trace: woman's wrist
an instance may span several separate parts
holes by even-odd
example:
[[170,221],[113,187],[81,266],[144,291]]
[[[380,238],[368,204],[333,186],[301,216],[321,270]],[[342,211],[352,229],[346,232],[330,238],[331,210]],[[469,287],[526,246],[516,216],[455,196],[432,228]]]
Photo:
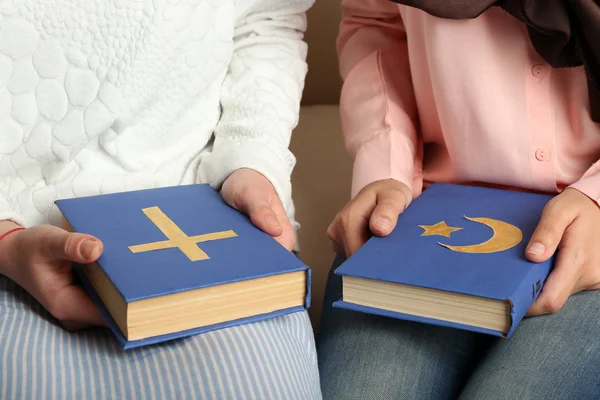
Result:
[[10,220],[1,220],[0,223],[0,236],[2,236],[9,231],[14,229],[21,228],[21,226],[14,222]]
[[12,239],[12,236],[19,232],[18,231],[24,228],[12,221],[8,220],[4,220],[0,222],[0,237],[3,239],[0,239],[0,275],[8,276],[9,260],[9,256]]

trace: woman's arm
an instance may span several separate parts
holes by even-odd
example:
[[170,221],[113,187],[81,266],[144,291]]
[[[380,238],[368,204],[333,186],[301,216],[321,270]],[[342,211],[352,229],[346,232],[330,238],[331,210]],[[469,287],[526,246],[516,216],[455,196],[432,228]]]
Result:
[[590,167],[581,178],[581,179],[569,186],[578,190],[587,196],[591,199],[598,205],[600,205],[600,159]]
[[[417,123],[417,112],[413,91],[406,35],[398,6],[386,0],[343,0],[342,5],[343,18],[337,43],[340,71],[344,82],[340,101],[342,127],[347,149],[354,159],[354,168],[352,190],[353,197],[364,187],[375,181],[392,178],[413,189],[413,193],[420,190],[420,167],[421,161],[418,150],[419,146],[416,127]],[[412,199],[409,193],[407,203]]]
[[[24,227],[26,223],[24,216],[15,209],[6,199],[8,198],[7,193],[2,192],[2,187],[0,187],[0,238],[6,233],[16,228]],[[4,240],[0,240],[0,275],[5,275],[4,267],[5,263],[2,262],[3,256],[8,252],[4,245],[6,241]]]
[[421,155],[419,139],[417,133],[417,112],[412,83],[406,34],[398,6],[386,0],[342,0],[343,17],[337,42],[340,72],[344,82],[340,102],[342,128],[346,146],[354,161],[352,189],[352,201],[337,214],[327,231],[336,252],[350,256],[367,241],[371,234],[382,236],[389,234],[395,226],[398,217],[421,189]]
[[221,95],[222,115],[215,132],[215,141],[212,151],[203,158],[199,170],[198,179],[218,188],[233,171],[243,168],[253,169],[265,176],[274,187],[289,215],[292,211],[290,176],[295,165],[295,159],[288,148],[292,132],[298,121],[300,101],[307,69],[306,61],[307,47],[303,39],[306,23],[305,13],[315,0],[243,0],[238,2],[237,19],[234,35],[234,50],[228,73],[223,83]]

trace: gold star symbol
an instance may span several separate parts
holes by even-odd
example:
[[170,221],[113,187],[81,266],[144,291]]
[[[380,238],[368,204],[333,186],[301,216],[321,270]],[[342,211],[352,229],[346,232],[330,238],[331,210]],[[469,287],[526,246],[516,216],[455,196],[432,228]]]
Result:
[[425,230],[424,231],[421,236],[425,236],[438,235],[443,236],[449,238],[451,233],[460,230],[464,228],[452,227],[448,226],[444,221],[442,221],[434,225],[418,225]]

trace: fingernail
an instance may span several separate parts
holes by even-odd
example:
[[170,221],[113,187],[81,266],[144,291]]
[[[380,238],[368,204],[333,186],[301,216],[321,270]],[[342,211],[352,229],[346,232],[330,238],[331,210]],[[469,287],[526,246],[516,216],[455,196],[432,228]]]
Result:
[[81,244],[80,249],[81,255],[85,258],[91,258],[94,251],[97,245],[97,242],[93,240],[86,240]]
[[382,232],[382,233],[386,234],[389,232],[390,228],[390,223],[387,219],[383,218],[377,218],[374,223],[375,226],[379,228]]
[[539,256],[544,254],[543,253],[545,252],[545,247],[543,244],[539,243],[536,242],[529,246],[528,250],[527,251],[528,253]]
[[275,218],[268,218],[267,220],[267,224],[270,226],[275,228],[279,228],[280,226],[278,222]]

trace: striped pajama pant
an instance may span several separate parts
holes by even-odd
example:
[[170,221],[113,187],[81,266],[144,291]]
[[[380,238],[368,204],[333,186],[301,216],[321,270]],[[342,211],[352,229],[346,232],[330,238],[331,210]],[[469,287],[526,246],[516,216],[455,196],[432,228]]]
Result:
[[313,333],[307,313],[301,312],[254,323],[225,329],[144,348],[123,351],[108,329],[91,330],[75,333],[66,332],[31,296],[11,281],[0,275],[0,399],[201,399],[321,399],[319,378]]

